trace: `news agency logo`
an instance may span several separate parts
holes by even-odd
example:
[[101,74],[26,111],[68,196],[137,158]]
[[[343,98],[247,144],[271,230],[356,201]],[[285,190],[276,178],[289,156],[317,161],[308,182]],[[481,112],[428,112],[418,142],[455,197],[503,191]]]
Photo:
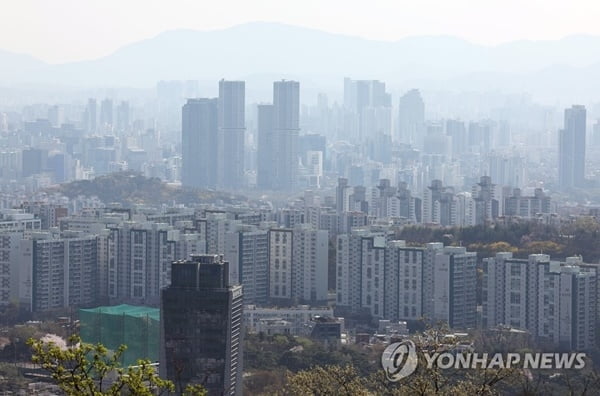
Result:
[[390,381],[395,382],[412,374],[417,368],[418,359],[416,347],[413,341],[407,340],[407,341],[392,343],[383,351],[381,358],[381,362],[387,378]]
[[[435,366],[440,369],[501,369],[512,368],[535,369],[583,369],[586,364],[586,353],[580,353],[496,353],[492,354],[484,353],[450,351],[433,353],[421,351],[427,368],[431,369]],[[408,340],[391,344],[382,352],[381,361],[387,379],[392,382],[396,382],[413,374],[418,366],[418,353],[414,342]]]

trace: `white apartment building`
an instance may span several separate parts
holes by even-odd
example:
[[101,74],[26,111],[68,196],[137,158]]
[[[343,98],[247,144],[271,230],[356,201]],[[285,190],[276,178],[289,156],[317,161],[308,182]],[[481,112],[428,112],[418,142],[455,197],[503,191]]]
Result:
[[293,249],[291,274],[292,280],[292,290],[291,297],[302,303],[309,303],[313,304],[326,303],[328,292],[328,231],[315,229],[309,225],[305,224],[301,224],[293,228]]
[[470,328],[476,326],[476,297],[475,293],[476,275],[476,255],[461,247],[445,247],[440,243],[431,243],[423,247],[409,247],[402,241],[392,241],[385,232],[372,232],[367,229],[356,229],[351,234],[337,236],[337,307],[353,313],[369,313],[373,318],[393,320],[417,320],[424,317],[434,322],[443,321],[456,328]]
[[86,306],[93,305],[96,301],[98,288],[97,283],[98,266],[97,247],[97,235],[85,235],[75,232],[66,232],[61,235],[57,233],[47,232],[33,233],[30,239],[21,239],[19,248],[21,256],[20,261],[19,296],[21,301],[29,310],[37,312],[74,306]]
[[170,284],[171,261],[189,258],[189,254],[198,254],[205,253],[205,244],[198,233],[184,233],[166,224],[160,223],[147,223],[125,222],[117,226],[109,228],[106,260],[101,265],[106,265],[107,279],[106,292],[110,303],[158,304],[160,296],[160,290]]
[[276,228],[269,230],[269,296],[272,301],[283,300],[289,301],[292,297],[292,270],[293,236],[292,229]]
[[576,257],[567,258],[566,262],[551,261],[549,255],[539,254],[530,255],[528,259],[514,259],[511,253],[498,253],[495,257],[483,259],[483,302],[482,323],[484,327],[492,327],[502,324],[528,331],[536,338],[564,348],[576,350],[587,350],[595,347],[595,325],[597,316],[598,300],[597,288],[598,270],[596,265],[584,264],[580,258]]
[[226,234],[226,239],[224,256],[225,260],[229,262],[230,280],[233,284],[242,284],[244,293],[243,295],[244,303],[249,304],[266,304],[269,296],[269,235],[268,230],[262,230],[255,226],[248,225],[240,226],[238,230]]

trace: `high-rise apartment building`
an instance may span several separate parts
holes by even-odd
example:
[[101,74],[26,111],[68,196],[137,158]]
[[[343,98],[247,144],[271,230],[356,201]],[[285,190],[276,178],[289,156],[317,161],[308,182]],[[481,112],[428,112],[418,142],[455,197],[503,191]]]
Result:
[[533,219],[540,214],[547,214],[552,212],[551,197],[545,193],[542,188],[535,188],[533,196],[524,196],[519,188],[515,188],[510,196],[504,198],[504,216],[518,216],[525,219]]
[[433,265],[433,313],[431,317],[434,322],[445,321],[452,328],[466,329],[475,327],[477,323],[476,310],[476,281],[477,277],[476,266],[476,252],[467,252],[465,247],[445,247],[435,253]]
[[417,89],[412,89],[404,94],[400,99],[399,103],[398,124],[398,135],[396,140],[401,143],[408,144],[419,149],[423,149],[425,127],[424,104],[420,93]]
[[467,134],[464,122],[457,120],[447,120],[445,125],[446,131],[446,135],[451,138],[451,150],[452,158],[460,158],[463,153],[467,151]]
[[292,190],[296,188],[298,173],[298,146],[299,124],[299,83],[295,81],[287,81],[283,80],[274,82],[273,89],[273,127],[272,154],[275,158],[274,162],[274,178],[272,188],[279,190]]
[[351,191],[348,182],[348,178],[338,177],[338,183],[336,189],[336,210],[339,215],[349,210],[349,199]]
[[491,177],[487,176],[482,176],[479,183],[478,183],[472,187],[472,193],[474,204],[474,211],[473,215],[475,224],[484,224],[491,221],[501,215],[501,208],[500,203],[502,200],[501,192],[498,191],[497,185],[492,183]]
[[344,106],[348,116],[352,120],[348,133],[353,137],[364,141],[368,140],[376,135],[381,134],[388,136],[391,134],[391,97],[386,91],[385,83],[377,80],[353,80],[349,78],[344,78]]
[[292,289],[291,298],[301,303],[320,304],[326,304],[327,300],[328,286],[328,231],[316,229],[307,224],[301,224],[293,227],[293,251],[291,275],[292,279]]
[[366,229],[355,229],[349,234],[339,235],[337,239],[337,307],[355,313],[367,313],[376,318],[394,320],[417,320],[422,317],[432,322],[444,321],[454,328],[473,328],[476,324],[476,255],[461,247],[444,247],[442,243],[431,243],[423,247],[407,247],[404,241],[394,241],[384,232],[374,232]]
[[269,253],[268,249],[269,239],[269,235],[268,230],[264,230],[252,225],[239,225],[235,231],[229,232],[225,235],[225,260],[229,261],[230,277],[231,282],[235,284],[242,284],[244,289],[244,304],[253,304],[266,305],[268,300],[269,292]]
[[442,181],[440,180],[432,180],[431,185],[424,190],[423,199],[423,204],[422,208],[423,212],[423,223],[430,224],[439,224],[445,226],[454,225],[457,223],[456,204],[455,196],[453,190],[443,186]]
[[581,105],[574,105],[570,108],[564,110],[564,128],[559,131],[559,146],[558,167],[559,171],[558,180],[559,187],[564,190],[576,187],[582,187],[585,183],[585,163],[586,141],[586,108]]
[[238,189],[242,187],[244,183],[244,145],[245,123],[245,81],[230,81],[220,80],[219,85],[218,110],[219,132],[219,185],[224,188],[233,189]]
[[544,254],[532,254],[526,259],[515,259],[510,252],[502,252],[483,260],[482,301],[482,326],[493,327],[501,324],[529,331],[534,338],[546,341],[569,350],[589,350],[596,346],[596,321],[598,313],[597,289],[598,265],[584,264],[580,257],[570,257],[564,262],[551,261],[549,256]]
[[271,301],[285,303],[291,301],[292,297],[292,286],[293,280],[292,276],[293,254],[293,234],[291,229],[278,228],[269,230],[269,296]]
[[118,132],[128,131],[131,123],[130,108],[129,102],[123,101],[116,107],[116,128]]
[[206,253],[211,254],[223,254],[225,251],[227,233],[235,232],[243,222],[240,220],[230,218],[226,212],[220,211],[210,211],[206,210],[204,215],[195,221],[196,230],[199,232],[200,238],[206,242]]
[[109,303],[126,303],[155,305],[159,303],[160,290],[168,285],[171,279],[170,268],[170,263],[175,260],[182,259],[193,253],[204,253],[204,244],[198,233],[190,233],[186,234],[166,224],[158,223],[141,223],[128,222],[114,226],[109,226],[109,234],[107,238],[107,253],[106,264],[102,266],[102,271],[106,272],[107,286],[99,285],[106,290],[101,293],[107,295]]
[[105,98],[107,99],[102,100],[100,107],[100,130],[103,132],[112,132],[114,124],[113,113],[113,103],[112,99]]
[[46,232],[32,235],[31,239],[20,240],[21,263],[20,276],[20,285],[21,289],[28,285],[29,290],[20,290],[22,300],[28,299],[26,309],[37,312],[77,306],[82,307],[90,306],[96,303],[98,295],[97,281],[98,277],[98,238],[94,235],[84,235],[74,232],[67,232],[61,235]]
[[84,116],[84,125],[88,133],[95,133],[97,130],[97,102],[95,98],[90,98],[89,97]]
[[217,186],[218,166],[218,99],[199,98],[201,99],[189,99],[182,109],[182,186],[202,188],[213,188]]
[[173,262],[171,271],[172,277],[171,285],[163,290],[161,296],[161,338],[160,367],[161,375],[183,388],[189,384],[201,384],[207,389],[210,396],[242,395],[243,324],[242,285],[230,286],[228,262],[224,261],[222,256],[212,255],[193,255],[191,259]]
[[257,187],[263,189],[272,189],[275,175],[274,164],[275,157],[273,144],[274,130],[274,106],[269,104],[257,105]]
[[[13,303],[18,303],[22,309],[30,310],[31,306],[31,265],[24,265],[31,262],[31,245],[24,245],[24,230],[13,229],[0,231],[0,307],[5,307]],[[29,248],[29,252],[22,252],[20,248]]]

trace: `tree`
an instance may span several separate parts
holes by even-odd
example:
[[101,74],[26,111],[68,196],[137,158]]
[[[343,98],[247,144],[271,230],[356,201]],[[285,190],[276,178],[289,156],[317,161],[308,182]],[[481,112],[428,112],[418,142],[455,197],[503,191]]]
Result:
[[301,371],[289,377],[287,386],[284,393],[286,395],[298,396],[305,395],[328,396],[362,396],[371,394],[366,387],[362,378],[358,376],[357,370],[351,365],[345,366],[317,366],[309,370]]
[[[167,395],[174,393],[175,387],[171,381],[162,379],[157,375],[155,369],[148,360],[139,360],[137,366],[123,368],[119,366],[119,360],[126,348],[123,344],[118,350],[111,354],[106,347],[99,343],[94,345],[81,342],[80,336],[74,335],[69,338],[69,345],[64,349],[51,342],[47,342],[30,338],[27,343],[33,351],[32,362],[39,365],[50,373],[61,389],[69,396],[115,396],[125,394],[140,396]],[[197,385],[188,387],[181,394],[187,396],[205,396],[206,392],[203,387]]]
[[460,341],[447,336],[449,329],[443,325],[437,325],[426,330],[412,339],[417,348],[417,357],[419,361],[415,372],[397,382],[390,382],[381,369],[367,376],[362,376],[352,364],[344,366],[334,365],[322,367],[318,366],[289,376],[287,386],[281,395],[356,395],[401,396],[426,396],[433,395],[444,396],[467,395],[487,396],[503,394],[503,388],[513,385],[515,379],[521,377],[517,370],[511,369],[491,369],[481,368],[464,371],[457,369],[441,369],[435,360],[430,368],[422,351],[435,352],[450,352],[456,350],[461,345]]

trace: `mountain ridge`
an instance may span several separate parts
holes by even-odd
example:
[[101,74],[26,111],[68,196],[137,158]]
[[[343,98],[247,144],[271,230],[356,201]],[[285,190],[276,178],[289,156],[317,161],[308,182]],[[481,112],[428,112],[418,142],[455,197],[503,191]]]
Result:
[[[592,50],[600,47],[600,37],[585,34],[573,35],[557,40],[521,40],[489,46],[474,43],[454,36],[442,35],[410,36],[394,41],[384,41],[325,32],[317,29],[269,22],[252,22],[223,29],[211,30],[178,29],[162,32],[152,37],[122,46],[109,55],[94,59],[58,64],[49,64],[30,56],[0,50],[0,84],[46,83],[88,86],[117,86],[150,87],[160,80],[180,79],[217,80],[223,77],[232,79],[256,74],[291,75],[314,80],[316,84],[327,84],[329,79],[345,77],[381,79],[392,84],[409,85],[415,81],[427,81],[431,86],[442,81],[450,88],[461,88],[454,83],[474,73],[500,74],[508,79],[522,79],[532,86],[545,85],[534,81],[539,79],[538,73],[556,66],[579,69],[583,75],[576,79],[585,81],[586,74],[595,77],[600,70],[600,51]],[[547,78],[550,85],[572,71],[558,67]]]

